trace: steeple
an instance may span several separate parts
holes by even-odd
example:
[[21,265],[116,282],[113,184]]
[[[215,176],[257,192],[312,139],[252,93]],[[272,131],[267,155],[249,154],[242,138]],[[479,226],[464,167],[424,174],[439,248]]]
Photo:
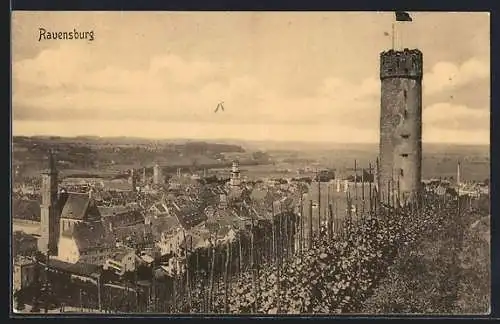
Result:
[[51,148],[51,150],[49,150],[49,171],[51,174],[55,174],[57,173],[56,162],[54,156],[54,152]]
[[41,192],[42,196],[41,211],[40,237],[38,241],[38,247],[41,252],[45,254],[57,255],[57,247],[59,235],[59,215],[57,206],[58,192],[58,175],[54,153],[51,149],[48,153],[48,169],[42,172],[42,185]]

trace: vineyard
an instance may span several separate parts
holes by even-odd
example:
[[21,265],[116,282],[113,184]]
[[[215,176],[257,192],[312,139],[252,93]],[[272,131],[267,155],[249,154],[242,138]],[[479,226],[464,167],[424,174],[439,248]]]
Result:
[[[291,314],[306,313],[337,313],[360,312],[364,301],[372,294],[373,290],[384,276],[397,255],[399,247],[412,245],[430,230],[444,225],[450,212],[457,213],[457,200],[444,203],[432,203],[420,210],[410,207],[399,210],[381,209],[376,217],[359,218],[358,222],[352,222],[348,218],[342,232],[334,235],[316,235],[313,239],[312,248],[298,253],[292,258],[276,260],[241,273],[231,281],[221,277],[218,285],[219,289],[213,289],[199,281],[192,292],[192,312],[231,313]],[[438,199],[430,196],[426,199]]]

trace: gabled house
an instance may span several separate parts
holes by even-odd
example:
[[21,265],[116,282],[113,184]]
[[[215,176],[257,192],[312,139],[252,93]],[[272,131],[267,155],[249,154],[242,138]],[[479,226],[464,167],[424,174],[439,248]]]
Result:
[[156,245],[161,251],[161,255],[174,254],[179,254],[185,241],[185,229],[182,225],[177,216],[168,216],[163,218],[155,220],[152,224],[153,230],[155,234],[156,240]]

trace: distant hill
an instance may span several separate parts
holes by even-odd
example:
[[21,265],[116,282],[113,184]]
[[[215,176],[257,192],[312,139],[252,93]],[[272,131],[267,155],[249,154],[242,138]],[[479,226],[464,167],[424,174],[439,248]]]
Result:
[[106,138],[91,136],[81,136],[72,138],[52,136],[36,136],[32,137],[17,136],[13,137],[13,164],[20,167],[19,171],[25,174],[31,171],[37,172],[47,166],[47,154],[50,149],[54,149],[57,153],[59,167],[63,170],[83,170],[95,172],[95,170],[122,169],[151,165],[156,161],[165,165],[184,165],[188,166],[195,165],[216,164],[224,158],[224,154],[233,153],[246,153],[245,149],[240,146],[232,144],[223,144],[200,141],[188,141],[175,143],[166,141],[162,143],[146,139],[122,137]]

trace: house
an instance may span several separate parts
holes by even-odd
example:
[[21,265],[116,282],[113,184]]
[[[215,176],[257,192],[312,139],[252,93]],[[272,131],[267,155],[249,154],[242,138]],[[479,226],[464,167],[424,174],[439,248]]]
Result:
[[37,266],[35,261],[31,259],[22,256],[18,256],[14,258],[13,285],[14,292],[20,290],[29,286],[35,282],[37,274],[36,273],[36,268]]
[[136,258],[135,251],[131,249],[125,248],[116,251],[111,255],[109,257],[105,262],[103,266],[103,270],[110,270],[114,271],[117,275],[123,275],[127,272],[132,272],[136,270]]
[[161,255],[172,254],[178,254],[181,248],[185,241],[185,229],[179,220],[177,216],[168,216],[157,220],[152,224],[153,230],[156,234],[157,240],[156,246],[160,248],[161,252]]

